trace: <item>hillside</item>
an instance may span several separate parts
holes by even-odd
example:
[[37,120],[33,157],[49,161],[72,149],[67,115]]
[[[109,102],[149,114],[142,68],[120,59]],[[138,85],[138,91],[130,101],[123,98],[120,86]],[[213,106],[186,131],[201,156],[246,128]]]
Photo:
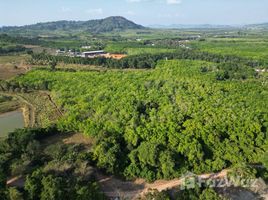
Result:
[[52,22],[38,23],[36,24],[17,27],[18,26],[2,27],[0,30],[0,32],[9,33],[21,33],[25,32],[40,33],[40,34],[50,32],[66,32],[64,31],[73,32],[82,32],[99,33],[115,31],[119,31],[131,29],[143,29],[144,27],[133,22],[123,17],[117,16],[113,16],[115,17],[110,17],[103,19],[84,21],[60,21]]
[[234,28],[234,26],[228,25],[221,25],[205,24],[179,24],[163,25],[156,24],[154,25],[149,25],[150,28],[154,28],[167,29],[227,29]]
[[263,23],[259,24],[253,24],[247,25],[244,27],[248,29],[259,30],[268,30],[268,23]]

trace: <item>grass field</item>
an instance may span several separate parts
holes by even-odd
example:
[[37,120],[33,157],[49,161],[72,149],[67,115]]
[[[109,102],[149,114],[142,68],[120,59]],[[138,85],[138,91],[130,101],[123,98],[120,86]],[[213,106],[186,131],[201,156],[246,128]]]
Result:
[[128,55],[132,55],[149,54],[164,53],[168,53],[176,51],[176,49],[172,49],[156,47],[148,46],[144,45],[140,43],[135,43],[131,42],[133,43],[116,43],[118,44],[112,43],[107,45],[105,49],[107,52],[118,53],[127,53]]
[[190,35],[192,36],[196,36],[202,33],[199,32],[201,31],[193,30],[181,30],[171,29],[167,30],[163,29],[148,29],[143,31],[139,30],[128,30],[120,32],[105,33],[104,35],[108,37],[115,36],[121,36],[121,37],[133,40],[134,39],[149,40],[162,39],[171,38],[186,37]]
[[0,56],[0,64],[19,64],[24,61],[28,58],[30,57],[30,56],[26,54],[21,54],[23,55],[17,54],[19,55],[12,55]]
[[232,55],[249,58],[249,59],[265,61],[267,64],[268,62],[268,44],[267,40],[263,39],[248,39],[244,38],[232,39],[220,38],[222,39],[212,39],[210,38],[205,41],[197,41],[191,42],[192,47],[196,48],[202,51],[219,54]]

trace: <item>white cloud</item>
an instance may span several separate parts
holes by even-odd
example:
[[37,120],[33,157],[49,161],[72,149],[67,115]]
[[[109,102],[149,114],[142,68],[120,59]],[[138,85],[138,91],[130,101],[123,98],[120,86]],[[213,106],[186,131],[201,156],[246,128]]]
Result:
[[158,0],[125,0],[130,3],[134,3],[147,2],[155,2]]
[[158,14],[157,17],[160,18],[174,19],[175,18],[182,17],[182,14],[178,13],[161,13],[163,14]]
[[126,11],[125,14],[131,16],[133,16],[137,14],[133,11]]
[[167,0],[167,4],[171,5],[176,4],[181,4],[183,2],[180,0]]
[[61,12],[67,13],[65,12],[71,12],[71,9],[67,7],[63,7],[61,8]]
[[141,2],[143,0],[128,0],[126,1],[131,3],[134,2]]
[[98,8],[96,9],[90,9],[86,10],[86,13],[90,15],[102,15],[103,13],[103,9],[102,8]]
[[138,2],[143,2],[148,0],[127,0],[127,2],[133,3]]
[[148,2],[165,2],[169,5],[181,4],[182,2],[182,0],[126,0],[127,2],[132,3]]

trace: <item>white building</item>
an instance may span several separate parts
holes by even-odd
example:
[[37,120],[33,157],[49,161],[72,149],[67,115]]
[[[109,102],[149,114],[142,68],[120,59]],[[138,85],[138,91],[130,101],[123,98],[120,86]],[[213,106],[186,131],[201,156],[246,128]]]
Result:
[[83,52],[81,57],[85,57],[85,58],[89,57],[90,58],[100,56],[105,54],[106,53],[102,50],[98,50],[100,51],[91,51]]

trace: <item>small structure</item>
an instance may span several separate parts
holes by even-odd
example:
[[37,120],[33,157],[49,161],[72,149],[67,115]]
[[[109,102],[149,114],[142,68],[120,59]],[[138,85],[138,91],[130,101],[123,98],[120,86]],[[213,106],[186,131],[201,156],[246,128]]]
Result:
[[268,72],[268,70],[264,69],[255,69],[255,71],[261,73]]
[[91,49],[91,46],[83,46],[80,48],[85,49]]
[[71,57],[81,57],[81,54],[78,52],[71,52],[73,51],[69,52],[68,56]]
[[102,56],[106,53],[102,50],[98,50],[100,51],[91,51],[83,52],[81,57],[90,58],[99,57],[97,56]]
[[58,49],[57,51],[56,49],[56,55],[62,55],[66,53],[64,50],[62,50]]

